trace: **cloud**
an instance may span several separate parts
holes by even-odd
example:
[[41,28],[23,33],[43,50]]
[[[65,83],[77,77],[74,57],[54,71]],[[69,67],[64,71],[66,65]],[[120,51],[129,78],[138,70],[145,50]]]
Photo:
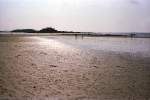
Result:
[[131,0],[129,1],[131,4],[135,4],[136,5],[141,3],[137,0]]

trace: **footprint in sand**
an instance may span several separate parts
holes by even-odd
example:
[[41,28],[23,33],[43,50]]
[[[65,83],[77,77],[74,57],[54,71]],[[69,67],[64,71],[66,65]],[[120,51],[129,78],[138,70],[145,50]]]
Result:
[[123,68],[125,67],[119,66],[115,66],[118,68]]
[[98,66],[91,66],[91,68],[98,68]]
[[48,55],[48,54],[44,52],[40,52],[41,55]]
[[35,63],[31,63],[31,66],[36,66],[36,64]]
[[37,86],[33,86],[34,90],[36,87]]
[[15,45],[15,47],[23,47],[20,45]]
[[19,54],[14,57],[17,58],[18,58],[22,56],[22,55]]
[[53,65],[49,65],[49,67],[57,67],[59,66]]

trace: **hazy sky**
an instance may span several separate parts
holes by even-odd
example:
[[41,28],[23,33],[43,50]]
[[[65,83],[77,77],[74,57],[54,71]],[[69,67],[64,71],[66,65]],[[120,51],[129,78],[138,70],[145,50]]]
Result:
[[59,30],[87,31],[100,32],[134,32],[132,31],[141,32],[150,32],[150,0],[0,0],[0,30],[9,30],[19,28],[30,28],[39,29],[45,27],[50,26],[54,27]]

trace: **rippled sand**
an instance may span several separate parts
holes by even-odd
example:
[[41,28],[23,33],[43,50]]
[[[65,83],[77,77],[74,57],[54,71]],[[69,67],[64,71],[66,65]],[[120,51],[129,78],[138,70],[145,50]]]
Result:
[[69,45],[57,40],[53,39],[53,37],[48,39],[43,37],[0,37],[0,100],[150,100],[150,57],[145,57],[135,53],[127,53],[111,52],[99,50],[89,50],[77,48],[72,45]]

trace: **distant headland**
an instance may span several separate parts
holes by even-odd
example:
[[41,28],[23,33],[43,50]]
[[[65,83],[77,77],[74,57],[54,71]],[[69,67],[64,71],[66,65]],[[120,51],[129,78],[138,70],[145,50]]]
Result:
[[18,32],[31,33],[82,33],[80,32],[66,31],[59,31],[54,28],[50,27],[45,27],[47,28],[42,28],[41,30],[27,29],[17,29],[10,31],[13,32]]

